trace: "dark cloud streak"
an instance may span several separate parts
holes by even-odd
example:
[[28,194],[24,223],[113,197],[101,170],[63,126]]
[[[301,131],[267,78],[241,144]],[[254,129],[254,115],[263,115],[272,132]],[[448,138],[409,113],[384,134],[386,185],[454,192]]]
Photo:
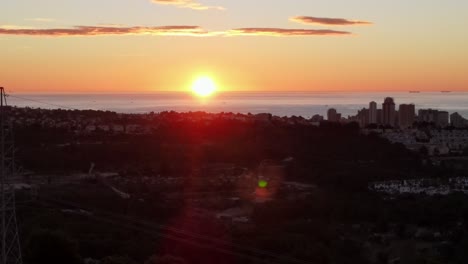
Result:
[[224,31],[207,31],[197,26],[170,26],[148,27],[135,27],[113,26],[77,26],[70,28],[55,28],[47,29],[25,28],[12,28],[0,27],[0,35],[13,35],[36,36],[64,37],[71,36],[101,36],[124,35],[139,35],[162,36],[194,36],[198,37],[219,36],[268,36],[277,37],[300,36],[307,36],[348,35],[352,33],[345,31],[339,31],[327,29],[295,29],[273,28],[241,28]]
[[274,36],[278,37],[285,36],[314,36],[335,35],[348,35],[352,33],[344,31],[327,30],[329,29],[322,30],[306,29],[295,29],[273,28],[240,28],[238,29],[234,29],[227,32],[227,35],[232,36]]
[[315,24],[333,26],[342,26],[361,25],[370,25],[373,23],[371,22],[365,21],[349,20],[341,18],[324,18],[320,17],[302,16],[298,16],[290,18],[291,21],[304,24]]
[[203,36],[211,34],[203,30],[197,26],[172,26],[150,27],[118,27],[96,26],[77,26],[72,28],[39,29],[33,29],[35,28],[28,29],[20,28],[16,29],[6,28],[0,28],[0,35],[17,35],[40,36],[89,36],[112,35],[155,35],[166,36],[170,35],[193,36]]

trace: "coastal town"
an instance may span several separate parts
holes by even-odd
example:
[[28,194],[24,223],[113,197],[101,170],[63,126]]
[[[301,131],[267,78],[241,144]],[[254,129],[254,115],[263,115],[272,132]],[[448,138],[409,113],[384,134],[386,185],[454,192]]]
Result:
[[340,1],[336,0],[254,1],[202,0],[76,1],[0,0],[0,145],[0,264],[468,264],[468,33],[468,1]]
[[[247,261],[257,258],[267,261],[284,261],[285,257],[276,255],[285,245],[281,242],[286,240],[295,257],[318,263],[325,263],[342,257],[372,263],[411,263],[415,261],[449,259],[448,250],[459,250],[466,245],[456,239],[456,235],[465,224],[460,206],[454,206],[450,213],[455,215],[451,223],[460,227],[452,229],[438,223],[441,200],[457,198],[466,191],[468,131],[455,113],[447,120],[448,113],[421,109],[416,116],[414,105],[395,111],[392,102],[386,99],[382,110],[375,108],[360,110],[357,116],[344,118],[330,108],[327,118],[316,115],[309,118],[296,116],[282,117],[269,114],[211,113],[206,112],[129,114],[107,111],[6,107],[15,135],[16,156],[23,172],[9,182],[18,192],[18,210],[21,215],[28,215],[30,206],[35,207],[36,220],[26,225],[26,230],[66,218],[69,224],[59,226],[67,234],[78,239],[83,263],[106,264],[113,258],[132,258],[123,263],[144,262],[159,243],[169,244],[178,249],[164,252],[194,261],[188,252],[195,248],[208,261],[225,261],[226,253],[240,255]],[[113,239],[115,233],[127,239],[134,239],[127,232],[136,232],[146,247],[137,248],[124,240]],[[412,210],[412,195],[418,196],[419,207],[428,207],[432,217]],[[35,234],[26,232],[24,239],[28,248]],[[94,237],[94,228],[109,230],[107,234]],[[408,247],[415,248],[410,254],[404,249]],[[389,219],[383,219],[374,215],[387,215]],[[310,248],[327,248],[319,252]],[[198,245],[211,245],[208,250]],[[310,231],[315,236],[303,236]]]
[[400,104],[397,110],[394,98],[386,97],[380,110],[376,102],[369,102],[369,108],[360,109],[357,114],[353,116],[344,117],[333,108],[328,109],[326,118],[316,114],[309,118],[299,116],[281,117],[266,113],[255,114],[190,112],[185,113],[169,112],[138,114],[128,114],[105,111],[83,110],[54,110],[30,108],[11,108],[11,114],[14,124],[21,127],[36,126],[47,128],[60,129],[78,135],[109,134],[150,134],[164,126],[167,122],[176,123],[188,122],[195,123],[201,122],[208,124],[223,121],[230,121],[248,124],[259,124],[263,126],[313,126],[317,127],[336,124],[345,125],[357,125],[363,134],[377,134],[393,143],[399,143],[414,151],[421,151],[430,155],[440,155],[463,154],[468,146],[468,120],[456,112],[451,114],[446,111],[430,109],[416,109],[415,104]]

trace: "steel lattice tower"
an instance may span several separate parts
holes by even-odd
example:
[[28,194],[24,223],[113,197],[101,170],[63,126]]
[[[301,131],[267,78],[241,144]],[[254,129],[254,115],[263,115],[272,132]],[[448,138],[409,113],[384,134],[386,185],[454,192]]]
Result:
[[0,87],[0,173],[0,211],[1,215],[0,232],[0,264],[22,264],[22,259],[16,215],[15,191],[12,182],[7,181],[15,174],[14,154],[13,135],[11,127],[11,123],[7,120],[6,105],[7,104],[5,91],[3,87]]

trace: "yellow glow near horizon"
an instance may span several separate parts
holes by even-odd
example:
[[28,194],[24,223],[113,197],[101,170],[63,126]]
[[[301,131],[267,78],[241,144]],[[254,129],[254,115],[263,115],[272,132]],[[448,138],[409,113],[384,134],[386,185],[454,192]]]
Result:
[[213,95],[216,91],[217,89],[216,84],[213,79],[207,76],[201,76],[203,77],[199,77],[193,82],[192,87],[192,92],[196,95],[202,97],[207,97]]

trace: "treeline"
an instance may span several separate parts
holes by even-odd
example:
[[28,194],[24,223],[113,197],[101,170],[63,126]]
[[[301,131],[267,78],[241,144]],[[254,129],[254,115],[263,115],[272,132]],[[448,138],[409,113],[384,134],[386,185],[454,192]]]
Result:
[[96,163],[101,170],[120,171],[134,169],[158,174],[173,175],[188,174],[207,164],[220,163],[231,163],[250,168],[257,166],[264,159],[280,160],[290,157],[295,161],[289,169],[291,178],[319,181],[334,178],[334,181],[343,181],[351,174],[364,178],[372,177],[379,178],[394,178],[414,175],[421,165],[418,155],[407,150],[401,145],[392,144],[374,135],[366,136],[361,135],[356,124],[341,125],[324,123],[321,127],[302,125],[288,126],[218,119],[211,122],[165,122],[150,134],[139,135],[121,134],[107,134],[77,135],[63,129],[53,129],[36,126],[16,129],[16,145],[18,149],[17,159],[24,168],[38,172],[57,172],[86,171],[91,163]]

